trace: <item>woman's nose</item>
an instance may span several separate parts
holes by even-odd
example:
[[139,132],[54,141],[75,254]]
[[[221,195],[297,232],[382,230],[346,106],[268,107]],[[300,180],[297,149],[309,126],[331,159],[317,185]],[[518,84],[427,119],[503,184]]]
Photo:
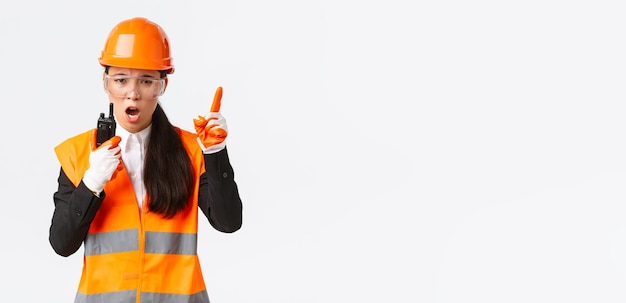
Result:
[[136,88],[137,87],[133,87],[126,95],[127,100],[128,99],[135,100],[139,100],[141,96]]

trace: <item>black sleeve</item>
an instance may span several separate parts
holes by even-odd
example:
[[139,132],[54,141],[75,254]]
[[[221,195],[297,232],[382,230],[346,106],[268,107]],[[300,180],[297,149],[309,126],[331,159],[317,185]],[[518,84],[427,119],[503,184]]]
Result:
[[229,160],[228,154],[226,148],[214,154],[204,154],[206,172],[200,177],[199,202],[199,207],[208,219],[210,223],[216,230],[227,233],[231,233],[239,230],[242,224],[242,203],[239,194],[237,185],[234,179],[234,172]]
[[105,196],[105,191],[100,192],[100,197],[95,196],[82,182],[76,188],[61,168],[58,180],[58,189],[53,196],[55,207],[49,231],[49,240],[52,247],[57,254],[67,257],[76,252],[80,247],[88,232],[90,225],[102,203]]

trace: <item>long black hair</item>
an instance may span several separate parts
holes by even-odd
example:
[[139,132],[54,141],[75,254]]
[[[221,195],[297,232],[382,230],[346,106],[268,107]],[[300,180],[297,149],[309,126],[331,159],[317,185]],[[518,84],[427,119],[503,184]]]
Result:
[[167,117],[160,104],[157,105],[152,117],[152,126],[144,166],[144,182],[149,200],[149,211],[162,214],[164,218],[170,218],[186,207],[194,190],[195,182],[195,177],[191,161],[179,135]]

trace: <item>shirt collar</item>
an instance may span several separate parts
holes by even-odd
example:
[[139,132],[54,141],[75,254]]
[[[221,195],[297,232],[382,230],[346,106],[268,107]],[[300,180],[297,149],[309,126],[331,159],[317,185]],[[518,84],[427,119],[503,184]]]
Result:
[[[122,143],[126,143],[120,145],[124,151],[126,148],[127,144],[138,139],[142,146],[147,146],[147,145],[151,131],[151,123],[149,126],[142,130],[136,133],[131,133],[122,127],[118,127],[116,135],[120,137]],[[131,140],[131,136],[134,137]]]

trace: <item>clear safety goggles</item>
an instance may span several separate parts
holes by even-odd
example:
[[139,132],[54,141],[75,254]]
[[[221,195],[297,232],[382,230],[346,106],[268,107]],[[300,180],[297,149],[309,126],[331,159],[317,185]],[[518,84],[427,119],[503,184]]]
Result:
[[104,75],[104,89],[110,96],[118,98],[126,98],[131,92],[135,92],[141,98],[156,98],[162,95],[164,91],[164,79],[149,77],[133,77],[125,75]]

